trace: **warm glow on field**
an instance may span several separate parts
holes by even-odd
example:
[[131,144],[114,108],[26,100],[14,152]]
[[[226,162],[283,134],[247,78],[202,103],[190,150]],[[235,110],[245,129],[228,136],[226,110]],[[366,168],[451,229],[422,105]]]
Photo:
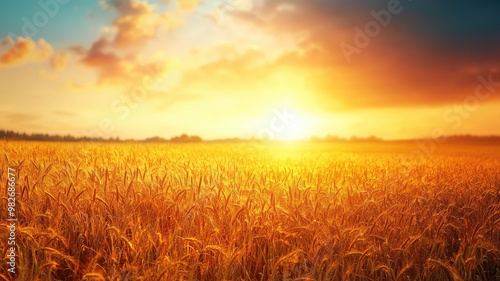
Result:
[[[495,147],[442,146],[433,158],[420,158],[404,152],[412,149],[412,145],[271,143],[263,144],[153,144],[41,143],[0,141],[4,160],[0,162],[0,170],[16,169],[17,187],[16,199],[18,226],[16,231],[18,280],[253,280],[319,280],[358,280],[360,275],[372,280],[452,280],[450,276],[459,276],[456,280],[498,280],[500,234],[498,190],[499,150]],[[5,234],[8,228],[3,220],[0,248],[4,253],[10,251]],[[0,175],[1,182],[8,182],[6,171]],[[8,276],[2,266],[0,277]]]

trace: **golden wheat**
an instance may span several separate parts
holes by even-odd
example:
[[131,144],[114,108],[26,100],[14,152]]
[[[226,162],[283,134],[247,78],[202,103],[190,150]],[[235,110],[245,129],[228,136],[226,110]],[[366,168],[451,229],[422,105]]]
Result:
[[[466,153],[467,147],[444,146],[440,153],[428,158],[417,158],[405,153],[406,146],[362,145],[304,144],[293,147],[265,145],[259,150],[245,150],[239,145],[195,144],[147,144],[40,143],[0,141],[2,152],[2,182],[7,182],[5,170],[13,166],[19,166],[17,193],[19,226],[17,233],[18,280],[500,280],[500,153],[496,147],[474,148],[475,153]],[[0,241],[1,250],[7,251],[6,238]],[[7,280],[8,272],[2,267],[0,277]],[[2,237],[7,228],[2,224]]]

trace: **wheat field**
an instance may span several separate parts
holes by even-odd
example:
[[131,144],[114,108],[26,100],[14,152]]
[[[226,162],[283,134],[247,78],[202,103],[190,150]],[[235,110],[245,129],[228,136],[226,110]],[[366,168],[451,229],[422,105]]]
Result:
[[[259,144],[257,148],[239,144],[223,144],[53,143],[1,141],[1,183],[7,183],[7,167],[18,167],[17,192],[17,280],[500,280],[500,149],[496,146],[474,147],[442,144],[433,156],[417,157],[407,152],[413,145],[359,144]],[[6,211],[2,211],[1,237],[7,237]],[[3,258],[0,279],[11,280]],[[7,240],[2,238],[0,242],[4,255],[8,250]],[[8,206],[5,188],[2,194],[2,206]]]

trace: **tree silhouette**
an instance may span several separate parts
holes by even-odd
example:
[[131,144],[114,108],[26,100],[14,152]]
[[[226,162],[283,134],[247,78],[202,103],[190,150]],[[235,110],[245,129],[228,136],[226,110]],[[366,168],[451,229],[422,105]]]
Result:
[[193,143],[202,142],[202,138],[198,136],[188,136],[187,134],[183,134],[180,136],[178,136],[171,138],[171,142],[182,143]]

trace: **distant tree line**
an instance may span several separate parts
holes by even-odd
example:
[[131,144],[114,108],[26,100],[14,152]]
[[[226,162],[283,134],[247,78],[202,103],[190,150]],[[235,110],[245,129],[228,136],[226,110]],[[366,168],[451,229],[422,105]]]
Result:
[[[37,133],[21,133],[10,130],[0,130],[0,139],[35,141],[48,141],[71,142],[137,142],[160,143],[194,143],[205,142],[201,137],[194,135],[190,136],[185,134],[168,139],[160,137],[154,137],[143,140],[136,140],[132,139],[122,140],[118,137],[111,137],[107,139],[92,137],[76,137],[69,135],[53,135]],[[381,142],[384,140],[375,136],[365,137],[358,137],[354,136],[349,138],[344,138],[336,136],[328,135],[325,137],[311,137],[310,141],[315,142]],[[476,142],[495,143],[500,142],[500,136],[484,136],[462,135],[454,135],[450,136],[446,136],[445,138],[447,142]],[[237,143],[249,141],[255,142],[260,140],[253,138],[248,139],[232,138],[225,139],[212,140],[208,142],[229,143]],[[409,142],[413,140],[405,140]]]
[[[445,136],[443,137],[445,141],[450,143],[454,142],[461,143],[471,142],[476,143],[492,143],[500,142],[500,136],[493,135],[487,136],[463,135],[451,135],[449,136]],[[385,140],[375,136],[361,137],[353,136],[349,138],[338,137],[338,136],[327,135],[326,137],[311,137],[311,141],[316,142],[381,142]],[[394,140],[397,141],[416,141],[422,139],[407,139],[405,140]]]
[[25,133],[21,133],[10,130],[0,130],[0,139],[18,140],[37,141],[50,141],[73,142],[82,141],[105,142],[111,142],[120,141],[118,137],[114,138],[105,139],[101,137],[100,138],[84,137],[76,137],[69,135],[53,135],[37,133],[33,133],[29,134]]
[[[118,137],[105,139],[101,137],[98,138],[94,137],[77,137],[69,135],[53,135],[37,133],[21,133],[10,130],[0,130],[0,139],[15,140],[38,141],[48,141],[71,142],[136,142],[136,140],[122,140]],[[159,137],[155,137],[144,140],[143,142],[165,142],[182,143],[186,143],[203,142],[202,138],[198,136],[189,136],[185,134],[180,135],[182,136],[176,136],[170,139],[166,139]]]
[[146,142],[164,142],[183,143],[196,143],[201,142],[203,141],[201,137],[197,136],[188,136],[187,134],[183,134],[180,136],[175,136],[168,140],[160,137],[154,137],[143,140]]

